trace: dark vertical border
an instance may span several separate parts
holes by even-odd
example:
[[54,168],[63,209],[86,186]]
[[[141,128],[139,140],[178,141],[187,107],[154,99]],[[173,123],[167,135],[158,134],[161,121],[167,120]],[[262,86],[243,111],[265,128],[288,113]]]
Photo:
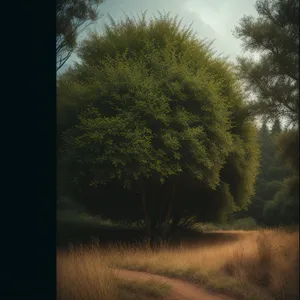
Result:
[[1,147],[2,151],[0,217],[1,222],[0,233],[0,239],[1,259],[0,266],[2,277],[0,284],[0,299],[56,299],[56,216],[56,109],[55,32],[55,1],[5,1],[1,6],[2,15],[1,54],[2,75],[1,84]]

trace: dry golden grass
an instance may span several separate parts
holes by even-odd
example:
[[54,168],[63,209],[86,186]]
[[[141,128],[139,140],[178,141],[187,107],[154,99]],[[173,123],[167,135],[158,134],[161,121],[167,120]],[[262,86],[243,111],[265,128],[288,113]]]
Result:
[[168,285],[152,281],[138,282],[118,278],[114,272],[97,252],[86,249],[74,249],[69,252],[64,252],[58,251],[57,256],[57,299],[60,300],[140,300],[153,300],[162,299],[167,294],[170,287]]
[[178,249],[164,249],[154,252],[149,249],[138,249],[122,248],[104,253],[108,264],[112,266],[134,269],[183,278],[195,282],[204,284],[208,287],[228,294],[235,295],[237,299],[289,299],[299,299],[299,232],[288,232],[282,229],[272,230],[250,231],[245,232],[239,231],[225,232],[238,234],[240,238],[236,241],[215,245],[206,244],[199,247],[182,247]]
[[[117,297],[117,281],[113,280],[111,268],[124,268],[144,271],[181,278],[190,281],[200,283],[211,289],[233,296],[237,299],[254,300],[294,300],[299,299],[299,233],[278,229],[276,230],[268,230],[240,232],[231,232],[231,234],[239,234],[238,240],[220,244],[209,244],[190,247],[186,246],[175,249],[166,248],[155,251],[142,246],[138,247],[112,247],[108,249],[102,249],[96,246],[87,248],[80,255],[73,252],[69,254],[58,253],[58,288],[63,281],[62,292],[78,296],[70,299],[97,299],[91,297],[89,293],[96,293],[99,299],[127,299]],[[61,296],[62,300],[69,299]]]
[[92,255],[90,255],[86,252],[72,251],[68,253],[57,252],[57,298],[60,300],[72,299],[76,300],[83,299],[117,299],[118,296],[117,285],[113,278],[112,270],[108,269],[106,265],[98,261],[95,263]]

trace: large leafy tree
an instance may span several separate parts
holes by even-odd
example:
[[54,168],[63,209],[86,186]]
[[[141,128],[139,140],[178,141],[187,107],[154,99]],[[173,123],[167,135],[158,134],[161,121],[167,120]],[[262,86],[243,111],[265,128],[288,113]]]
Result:
[[[177,19],[162,15],[147,22],[144,14],[139,20],[128,18],[118,24],[112,20],[102,35],[93,34],[81,45],[78,54],[82,60],[60,77],[58,92],[58,123],[62,137],[60,156],[60,178],[66,182],[68,178],[72,179],[71,185],[63,184],[67,192],[73,191],[87,203],[98,197],[98,204],[110,202],[116,206],[108,208],[101,207],[102,213],[122,219],[135,219],[143,217],[150,235],[157,231],[163,235],[170,221],[186,216],[193,216],[199,219],[216,219],[247,205],[252,194],[258,165],[258,153],[255,127],[249,118],[243,97],[230,66],[221,58],[215,58],[209,45],[196,39],[189,28],[182,29]],[[128,209],[133,204],[134,208]]]
[[80,33],[92,22],[96,21],[99,16],[98,6],[104,1],[102,0],[57,0],[56,3],[56,57],[57,55],[56,64],[56,70],[58,71],[65,63],[69,58],[73,52],[77,44],[77,38]]

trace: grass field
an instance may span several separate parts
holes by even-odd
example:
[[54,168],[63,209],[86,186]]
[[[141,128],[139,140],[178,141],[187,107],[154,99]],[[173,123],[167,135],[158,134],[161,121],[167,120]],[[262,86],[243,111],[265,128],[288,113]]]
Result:
[[95,257],[94,252],[92,253],[86,249],[77,250],[66,253],[58,251],[57,256],[57,299],[60,300],[140,300],[162,300],[171,286],[153,281],[139,282],[140,281],[125,280],[118,278],[108,264],[99,257]]
[[[57,256],[58,272],[58,292],[60,300],[71,299],[67,296],[71,294],[73,299],[160,299],[167,293],[168,287],[154,283],[144,285],[137,283],[122,282],[113,277],[112,268],[123,268],[144,271],[174,277],[201,284],[207,288],[233,296],[237,299],[254,300],[294,300],[299,299],[299,232],[278,229],[274,230],[240,231],[220,231],[205,235],[198,244],[167,247],[154,251],[147,246],[147,242],[133,246],[117,245],[104,248],[100,245],[85,246],[67,251],[59,251]],[[235,239],[219,239],[220,236],[235,236]]]

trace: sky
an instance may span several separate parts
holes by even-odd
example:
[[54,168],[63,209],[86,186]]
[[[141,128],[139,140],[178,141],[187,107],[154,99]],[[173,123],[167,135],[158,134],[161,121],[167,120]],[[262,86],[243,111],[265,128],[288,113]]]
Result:
[[[147,18],[157,14],[157,11],[168,12],[173,16],[178,15],[179,19],[183,19],[181,24],[189,26],[193,21],[192,29],[200,39],[214,40],[213,46],[217,53],[227,56],[230,60],[234,61],[237,56],[243,54],[243,50],[241,46],[241,41],[237,39],[233,36],[232,32],[239,21],[245,15],[249,15],[258,16],[254,7],[256,0],[147,0],[105,0],[105,3],[101,4],[99,8],[103,15],[98,22],[88,28],[101,33],[103,26],[108,20],[107,16],[110,14],[116,22],[117,21],[124,18],[124,14],[136,16],[147,9]],[[76,54],[73,54],[64,66],[61,68],[59,73],[64,71],[70,65],[77,60]],[[79,40],[86,39],[86,32],[80,36]]]

